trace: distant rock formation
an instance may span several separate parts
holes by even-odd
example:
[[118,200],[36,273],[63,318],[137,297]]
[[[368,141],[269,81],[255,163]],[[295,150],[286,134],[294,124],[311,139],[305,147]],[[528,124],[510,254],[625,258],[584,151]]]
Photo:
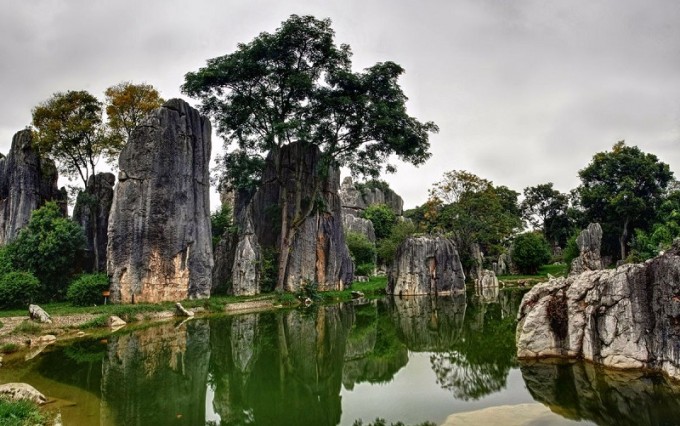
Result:
[[603,232],[599,223],[590,223],[588,227],[581,232],[577,238],[576,242],[580,252],[579,258],[573,259],[570,274],[579,274],[585,271],[602,270],[602,263],[600,251]]
[[79,194],[73,212],[73,220],[83,228],[85,234],[87,246],[85,268],[89,271],[106,271],[106,255],[108,239],[108,229],[109,215],[113,201],[115,177],[112,173],[100,173],[90,177],[87,182],[86,190]]
[[127,144],[121,153],[119,163],[119,182],[116,187],[109,222],[109,239],[107,249],[107,267],[111,282],[111,296],[113,301],[129,303],[142,302],[177,301],[188,298],[207,297],[210,293],[213,262],[209,202],[209,164],[211,145],[211,122],[182,100],[172,99],[149,115],[146,121],[134,130]]
[[394,263],[390,272],[387,290],[388,294],[408,295],[429,294],[449,294],[456,291],[463,291],[465,287],[465,275],[453,240],[437,236],[408,237],[397,250]]
[[517,353],[519,358],[533,358],[551,356],[578,357],[615,368],[647,368],[660,370],[675,378],[680,378],[680,363],[678,356],[680,341],[680,243],[676,241],[673,248],[665,254],[644,263],[623,265],[614,270],[587,271],[578,275],[554,279],[536,286],[524,296],[518,317],[517,334]]
[[370,242],[375,244],[376,238],[373,224],[370,220],[361,218],[350,214],[342,214],[343,228],[346,233],[351,232],[360,234],[365,236]]
[[18,234],[19,230],[27,224],[30,218],[32,211],[40,207],[47,201],[57,200],[66,216],[66,195],[57,188],[58,173],[53,161],[41,157],[33,147],[32,130],[26,129],[16,133],[13,138],[11,148],[6,157],[0,156],[0,245],[4,245],[12,241]]
[[[284,281],[284,290],[297,291],[304,282],[317,281],[319,290],[340,290],[353,281],[353,265],[346,243],[342,224],[340,198],[338,194],[339,184],[339,169],[332,166],[324,173],[319,173],[320,151],[316,146],[294,143],[281,147],[280,180],[286,183],[283,189],[279,184],[273,152],[268,155],[261,185],[248,203],[242,203],[237,195],[236,205],[245,205],[243,213],[238,212],[240,233],[238,245],[249,248],[241,252],[246,256],[246,265],[255,260],[254,253],[279,250],[282,215],[280,198],[281,190],[285,191],[288,208],[286,219],[289,224],[298,221],[292,240]],[[252,273],[243,273],[235,267],[232,273],[235,295],[237,289],[247,289],[256,293],[260,290],[249,289]],[[296,217],[295,206],[299,202],[304,217]],[[253,234],[248,232],[248,223],[252,223]],[[238,264],[239,258],[235,256],[234,265]],[[249,237],[249,244],[241,245]]]
[[351,177],[345,177],[340,188],[340,196],[342,201],[343,213],[360,216],[361,212],[371,205],[380,204],[384,204],[391,208],[395,215],[399,216],[403,216],[403,199],[390,188],[385,188],[381,189],[376,187],[368,188],[354,183]]
[[236,295],[254,295],[260,293],[262,250],[257,238],[252,220],[252,204],[244,211],[242,211],[238,222],[240,226],[239,238],[234,248],[233,259],[233,264],[231,272],[232,287],[231,294]]

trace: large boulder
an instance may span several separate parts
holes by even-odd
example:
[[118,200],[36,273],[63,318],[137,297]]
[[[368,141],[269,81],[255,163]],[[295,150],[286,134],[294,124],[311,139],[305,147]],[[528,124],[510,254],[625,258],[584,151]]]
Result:
[[663,255],[644,263],[623,265],[615,270],[587,271],[578,275],[554,279],[536,286],[524,296],[518,315],[517,336],[517,352],[519,358],[533,358],[551,356],[578,357],[615,368],[647,368],[661,370],[675,378],[680,378],[680,275],[680,243],[676,242],[672,250]]
[[13,401],[28,400],[36,404],[44,405],[47,401],[47,398],[40,392],[32,386],[26,383],[7,383],[0,385],[0,395],[3,399],[7,399]]
[[79,194],[73,212],[73,220],[81,225],[84,231],[86,239],[86,269],[92,271],[106,271],[106,254],[108,238],[108,229],[109,215],[113,201],[115,177],[112,173],[99,173],[90,177],[87,182],[86,190]]
[[599,223],[590,223],[587,228],[581,231],[577,238],[576,242],[580,253],[578,257],[572,261],[570,274],[579,274],[585,271],[602,270],[602,261],[600,252],[601,248],[601,243],[603,232]]
[[[322,171],[321,154],[317,146],[300,143],[293,143],[283,147],[280,152],[270,152],[267,158],[261,186],[252,197],[247,208],[257,241],[262,250],[275,251],[279,249],[282,223],[282,217],[295,231],[289,236],[290,246],[283,286],[286,291],[297,291],[304,282],[316,281],[320,290],[340,290],[353,281],[353,264],[345,240],[341,216],[341,204],[339,194],[339,169],[333,165]],[[248,233],[240,232],[239,242],[248,237]],[[234,282],[234,288],[243,287],[240,283]],[[276,155],[280,157],[277,173]],[[281,211],[284,204],[288,207],[285,213]]]
[[452,239],[437,236],[408,237],[399,247],[396,254],[394,263],[390,272],[387,289],[388,294],[408,295],[429,294],[448,294],[465,289],[465,277],[458,253]]
[[65,216],[66,210],[65,194],[57,188],[58,175],[56,167],[52,161],[41,157],[33,145],[32,133],[29,128],[16,133],[12,140],[11,148],[6,157],[0,156],[0,246],[9,243],[18,235],[19,230],[27,224],[30,218],[32,211],[40,207],[47,201],[58,201]]
[[209,296],[213,263],[209,201],[209,165],[211,146],[211,128],[209,120],[182,100],[173,99],[151,113],[144,123],[134,130],[119,159],[119,182],[116,187],[109,222],[109,239],[107,249],[107,268],[111,281],[111,296],[113,301],[126,303],[172,301]]

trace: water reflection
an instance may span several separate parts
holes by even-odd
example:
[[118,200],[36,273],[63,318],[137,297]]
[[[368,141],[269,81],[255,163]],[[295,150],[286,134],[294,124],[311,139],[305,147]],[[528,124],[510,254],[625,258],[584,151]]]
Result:
[[[418,420],[443,420],[448,414],[502,404],[540,401],[557,413],[572,419],[586,419],[602,424],[662,424],[680,413],[680,391],[656,376],[636,376],[608,373],[587,365],[523,364],[518,371],[514,345],[515,317],[522,293],[502,290],[496,297],[471,292],[467,296],[394,298],[278,312],[194,320],[179,324],[169,323],[131,332],[122,332],[102,341],[82,341],[66,347],[52,348],[14,370],[9,362],[0,371],[0,382],[19,381],[14,375],[21,373],[20,381],[32,383],[49,395],[71,401],[74,409],[62,408],[64,424],[137,425],[261,425],[284,424],[330,426],[354,422],[346,413],[358,413],[343,397],[368,406],[360,415],[374,414],[377,401],[404,416],[413,397],[400,390],[383,395],[392,384],[408,377],[408,387],[418,381],[418,390],[429,401],[438,401],[439,418],[428,417],[431,410]],[[365,401],[349,395],[368,395]]]
[[680,388],[659,375],[646,375],[642,373],[609,370],[587,363],[544,362],[522,363],[520,368],[527,387],[534,398],[555,412],[567,418],[575,420],[589,420],[601,425],[637,426],[678,424],[680,412]]

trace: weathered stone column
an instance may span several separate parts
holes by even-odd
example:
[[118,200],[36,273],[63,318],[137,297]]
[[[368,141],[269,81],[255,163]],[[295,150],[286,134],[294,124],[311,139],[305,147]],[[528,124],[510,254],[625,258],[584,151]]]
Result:
[[188,298],[209,296],[213,263],[210,223],[209,192],[209,165],[211,146],[211,126],[208,120],[182,100],[172,99],[151,114],[144,123],[134,130],[119,159],[119,182],[116,188],[109,223],[109,239],[107,249],[107,270],[111,280],[111,296],[113,301],[129,303],[142,302],[176,301]]

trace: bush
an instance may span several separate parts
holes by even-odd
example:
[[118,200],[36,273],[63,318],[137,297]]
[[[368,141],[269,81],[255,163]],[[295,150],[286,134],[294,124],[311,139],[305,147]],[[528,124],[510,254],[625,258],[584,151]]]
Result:
[[355,275],[362,276],[369,276],[373,275],[375,268],[375,264],[373,263],[363,263],[365,264],[360,264],[356,266]]
[[364,235],[356,232],[348,232],[346,236],[346,241],[350,252],[356,265],[365,264],[374,262],[376,251],[375,245]]
[[68,288],[66,297],[69,302],[76,306],[89,306],[102,303],[103,299],[102,292],[108,290],[109,286],[108,278],[106,274],[101,273],[97,274],[86,274],[82,275],[70,284]]
[[379,240],[386,238],[391,234],[393,226],[397,223],[397,217],[390,207],[384,204],[374,204],[365,209],[362,213],[362,218],[370,220],[373,224],[376,237]]
[[10,272],[0,276],[0,308],[27,308],[30,303],[39,295],[40,289],[40,283],[34,275],[28,272]]
[[536,274],[540,266],[550,261],[551,257],[551,251],[549,245],[541,233],[533,232],[521,234],[516,237],[512,247],[512,260],[521,272],[525,274]]
[[396,254],[398,247],[410,236],[414,235],[416,232],[416,228],[414,224],[407,221],[397,223],[392,229],[388,238],[386,238],[378,243],[377,250],[377,254],[379,262],[384,265],[391,265]]
[[14,425],[18,426],[29,425],[33,426],[44,425],[48,424],[48,419],[43,415],[37,405],[31,401],[25,399],[16,401],[12,401],[5,398],[0,398],[0,425]]
[[578,236],[578,232],[570,237],[567,241],[565,248],[563,251],[563,260],[567,265],[570,270],[572,261],[580,255],[580,251],[576,242]]
[[41,299],[57,299],[62,297],[71,278],[78,269],[79,262],[82,257],[82,252],[85,247],[85,240],[83,232],[79,225],[63,216],[62,212],[55,202],[48,202],[42,207],[34,211],[27,226],[21,230],[16,240],[6,247],[8,255],[14,269],[32,272],[38,279],[43,289]]

